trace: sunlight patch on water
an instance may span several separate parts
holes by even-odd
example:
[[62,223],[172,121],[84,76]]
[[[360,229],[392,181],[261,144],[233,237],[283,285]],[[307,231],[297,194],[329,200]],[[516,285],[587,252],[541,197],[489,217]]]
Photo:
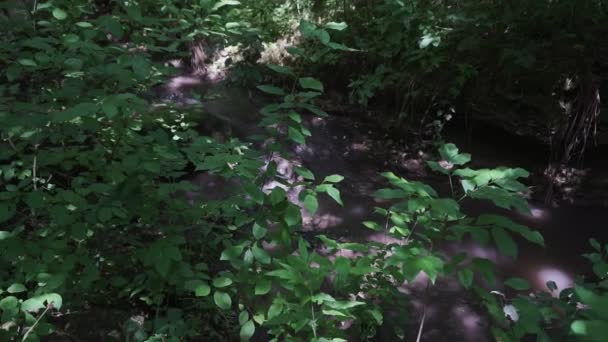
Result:
[[177,76],[170,79],[168,83],[168,88],[172,91],[179,91],[185,88],[197,86],[201,84],[203,80],[199,77],[191,76]]
[[458,305],[453,308],[452,313],[458,320],[460,324],[460,327],[469,341],[478,341],[482,339],[484,334],[482,328],[482,319],[480,315],[474,311],[467,305]]
[[532,208],[531,211],[531,216],[536,219],[541,219],[546,217],[546,211],[543,209],[536,208]]
[[351,150],[357,152],[366,152],[370,150],[369,146],[364,142],[360,143],[352,143],[351,146]]
[[385,244],[399,243],[402,240],[400,240],[380,231],[379,233],[374,233],[369,235],[366,239],[367,241],[372,242],[384,243]]
[[310,222],[306,224],[311,227],[307,229],[304,229],[308,231],[313,230],[323,230],[337,226],[343,223],[343,218],[332,214],[323,214],[319,215],[316,215],[310,219]]
[[545,284],[549,281],[555,282],[557,286],[557,290],[551,291],[552,295],[557,297],[561,291],[561,290],[572,287],[574,284],[574,280],[572,276],[564,271],[560,269],[553,267],[543,267],[535,273],[533,282],[534,282],[535,287],[545,290],[550,291]]

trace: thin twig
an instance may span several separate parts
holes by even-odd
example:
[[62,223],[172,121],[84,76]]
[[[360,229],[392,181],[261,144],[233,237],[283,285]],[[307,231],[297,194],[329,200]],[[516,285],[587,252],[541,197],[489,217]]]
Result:
[[44,311],[37,319],[34,323],[27,331],[24,335],[22,339],[22,342],[26,341],[26,340],[29,335],[31,331],[33,331],[38,324],[41,320],[46,314],[49,310],[53,308],[53,304],[51,303],[49,303]]
[[33,160],[32,175],[33,187],[36,192],[37,188],[37,154],[35,154]]
[[17,153],[19,153],[16,147],[10,137],[8,137],[7,140],[12,149]]
[[416,342],[420,342],[423,329],[425,321],[426,315],[426,304],[423,309],[423,314],[419,328],[417,337]]

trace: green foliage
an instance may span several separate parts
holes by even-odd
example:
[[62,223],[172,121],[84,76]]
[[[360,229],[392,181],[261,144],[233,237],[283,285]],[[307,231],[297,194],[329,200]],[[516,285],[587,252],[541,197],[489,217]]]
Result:
[[[321,80],[292,66],[268,65],[279,81],[257,86],[260,91],[278,100],[261,109],[265,149],[230,137],[223,143],[197,133],[188,111],[169,106],[151,111],[150,91],[176,70],[163,65],[161,58],[186,56],[185,47],[202,37],[233,42],[257,33],[245,19],[274,20],[269,14],[278,11],[267,1],[181,1],[99,2],[62,0],[44,3],[12,2],[0,5],[0,26],[4,33],[0,46],[0,126],[0,340],[37,340],[54,332],[49,320],[55,310],[77,312],[92,307],[110,307],[146,313],[145,323],[125,322],[125,338],[140,341],[175,341],[196,338],[249,340],[261,327],[276,341],[344,341],[356,336],[369,339],[384,321],[380,305],[402,297],[396,287],[426,273],[430,286],[448,277],[457,277],[464,288],[476,292],[498,324],[494,334],[515,341],[531,333],[545,338],[544,325],[559,319],[548,307],[562,307],[571,323],[567,332],[599,341],[606,328],[605,298],[606,251],[594,240],[595,253],[587,255],[602,283],[581,284],[558,300],[548,295],[514,297],[509,304],[518,310],[520,319],[509,327],[503,315],[506,305],[476,283],[478,274],[491,283],[496,279],[491,261],[466,255],[448,257],[433,247],[444,241],[459,241],[468,235],[481,244],[493,243],[505,256],[517,256],[517,237],[541,246],[545,243],[540,234],[499,215],[466,216],[459,203],[466,198],[488,200],[500,207],[526,212],[529,208],[520,193],[527,189],[519,179],[528,175],[524,170],[504,168],[474,170],[463,166],[472,158],[449,143],[439,148],[440,161],[428,163],[431,168],[447,176],[453,191],[445,197],[426,184],[407,180],[391,172],[382,173],[391,186],[374,193],[387,206],[375,208],[383,220],[363,222],[365,227],[392,237],[395,242],[389,244],[340,242],[319,234],[320,249],[300,235],[303,208],[312,215],[319,210],[319,196],[327,196],[343,206],[339,185],[346,180],[336,173],[320,179],[302,165],[294,168],[299,178],[291,183],[279,175],[274,157],[288,157],[286,146],[305,144],[311,133],[302,120],[304,115],[326,116],[317,101],[327,89]],[[340,43],[351,27],[346,22],[298,20],[304,48],[289,49],[300,63],[335,63],[344,53],[368,51],[384,58],[374,73],[353,82],[353,96],[363,103],[388,82],[397,82],[399,74],[391,76],[398,62],[436,70],[444,60],[433,51],[443,46],[447,33],[432,22],[435,14],[418,11],[415,5],[389,0],[368,13],[373,16],[390,14],[390,20],[372,23],[368,33],[396,43],[392,45],[380,40],[352,41],[359,51]],[[194,173],[204,173],[233,183],[235,188],[212,200],[187,180]],[[513,290],[528,291],[529,284],[515,277],[504,282]],[[305,2],[295,11],[312,13],[315,3]],[[298,188],[301,209],[287,194]],[[274,22],[267,35],[286,29]],[[592,307],[587,310],[575,310],[577,300]],[[354,251],[352,259],[340,255],[342,250]],[[281,14],[294,10],[288,2]],[[268,190],[271,180],[280,185]],[[459,180],[461,188],[455,189],[453,180]]]

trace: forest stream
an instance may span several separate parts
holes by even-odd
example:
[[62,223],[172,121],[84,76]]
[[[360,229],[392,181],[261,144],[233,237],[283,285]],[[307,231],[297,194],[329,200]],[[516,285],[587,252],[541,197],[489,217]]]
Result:
[[251,341],[262,342],[608,341],[608,74],[608,7],[606,1],[565,1],[233,0],[137,1],[102,0],[44,1],[0,1],[0,171],[0,341],[111,342]]
[[[278,164],[285,177],[293,177],[292,165],[294,161],[301,163],[321,178],[331,174],[340,174],[348,180],[340,188],[344,206],[339,205],[327,197],[319,197],[319,211],[312,217],[302,208],[305,234],[313,240],[315,235],[324,234],[340,241],[365,241],[390,242],[391,237],[362,227],[362,222],[374,218],[374,207],[379,205],[372,197],[372,192],[387,185],[380,172],[391,171],[407,179],[423,181],[445,194],[448,189],[447,179],[427,172],[424,163],[416,158],[409,159],[385,141],[398,143],[401,137],[387,136],[369,120],[362,122],[338,114],[326,118],[310,117],[305,119],[312,134],[305,146],[299,146],[292,151],[293,160]],[[551,280],[558,285],[558,291],[573,284],[575,275],[589,273],[590,263],[580,255],[590,250],[589,238],[607,239],[608,234],[603,233],[608,217],[608,210],[601,204],[548,206],[540,202],[531,200],[531,215],[525,216],[512,211],[498,210],[489,203],[478,201],[464,201],[463,208],[469,214],[497,212],[541,232],[548,247],[544,249],[522,241],[517,260],[502,256],[493,246],[481,246],[472,241],[442,246],[446,254],[455,254],[466,251],[469,255],[491,259],[498,265],[497,274],[500,281],[514,276],[526,279],[537,290],[547,290],[546,283]],[[457,280],[438,282],[430,291],[426,291],[426,279],[422,274],[411,284],[403,286],[402,291],[412,294],[415,299],[410,302],[410,317],[392,317],[386,321],[405,327],[407,340],[416,340],[421,317],[425,314],[426,322],[421,337],[421,341],[490,341],[489,324],[481,306],[468,300]],[[547,152],[542,146],[526,140],[518,145],[507,132],[483,130],[484,134],[472,134],[467,145],[464,131],[456,125],[446,128],[446,140],[454,142],[465,151],[472,153],[472,165],[478,167],[494,167],[498,166],[521,167],[535,173],[542,172]],[[202,102],[202,111],[206,113],[201,122],[202,127],[218,119],[243,138],[255,131],[256,114],[263,103],[251,99],[246,90],[218,85],[202,90],[207,93]],[[216,192],[218,183],[203,174],[192,177],[202,192]],[[395,334],[379,332],[382,341],[390,341]],[[201,92],[200,88],[187,86],[180,91]],[[587,163],[603,164],[601,158],[596,158]],[[289,195],[293,202],[298,202],[296,193]],[[340,255],[348,257],[350,251],[341,251]],[[386,313],[390,317],[392,310],[388,307]],[[503,286],[495,291],[506,291]]]

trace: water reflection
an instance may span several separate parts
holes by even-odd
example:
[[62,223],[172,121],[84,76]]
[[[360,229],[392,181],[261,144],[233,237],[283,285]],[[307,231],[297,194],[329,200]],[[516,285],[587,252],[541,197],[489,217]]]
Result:
[[[572,275],[567,273],[563,270],[555,267],[549,266],[545,266],[536,271],[532,278],[533,286],[538,289],[540,289],[551,292],[553,296],[557,297],[561,291],[561,290],[572,287],[574,284],[574,279]],[[557,286],[557,290],[552,291],[548,289],[546,285],[548,281],[553,281]]]

